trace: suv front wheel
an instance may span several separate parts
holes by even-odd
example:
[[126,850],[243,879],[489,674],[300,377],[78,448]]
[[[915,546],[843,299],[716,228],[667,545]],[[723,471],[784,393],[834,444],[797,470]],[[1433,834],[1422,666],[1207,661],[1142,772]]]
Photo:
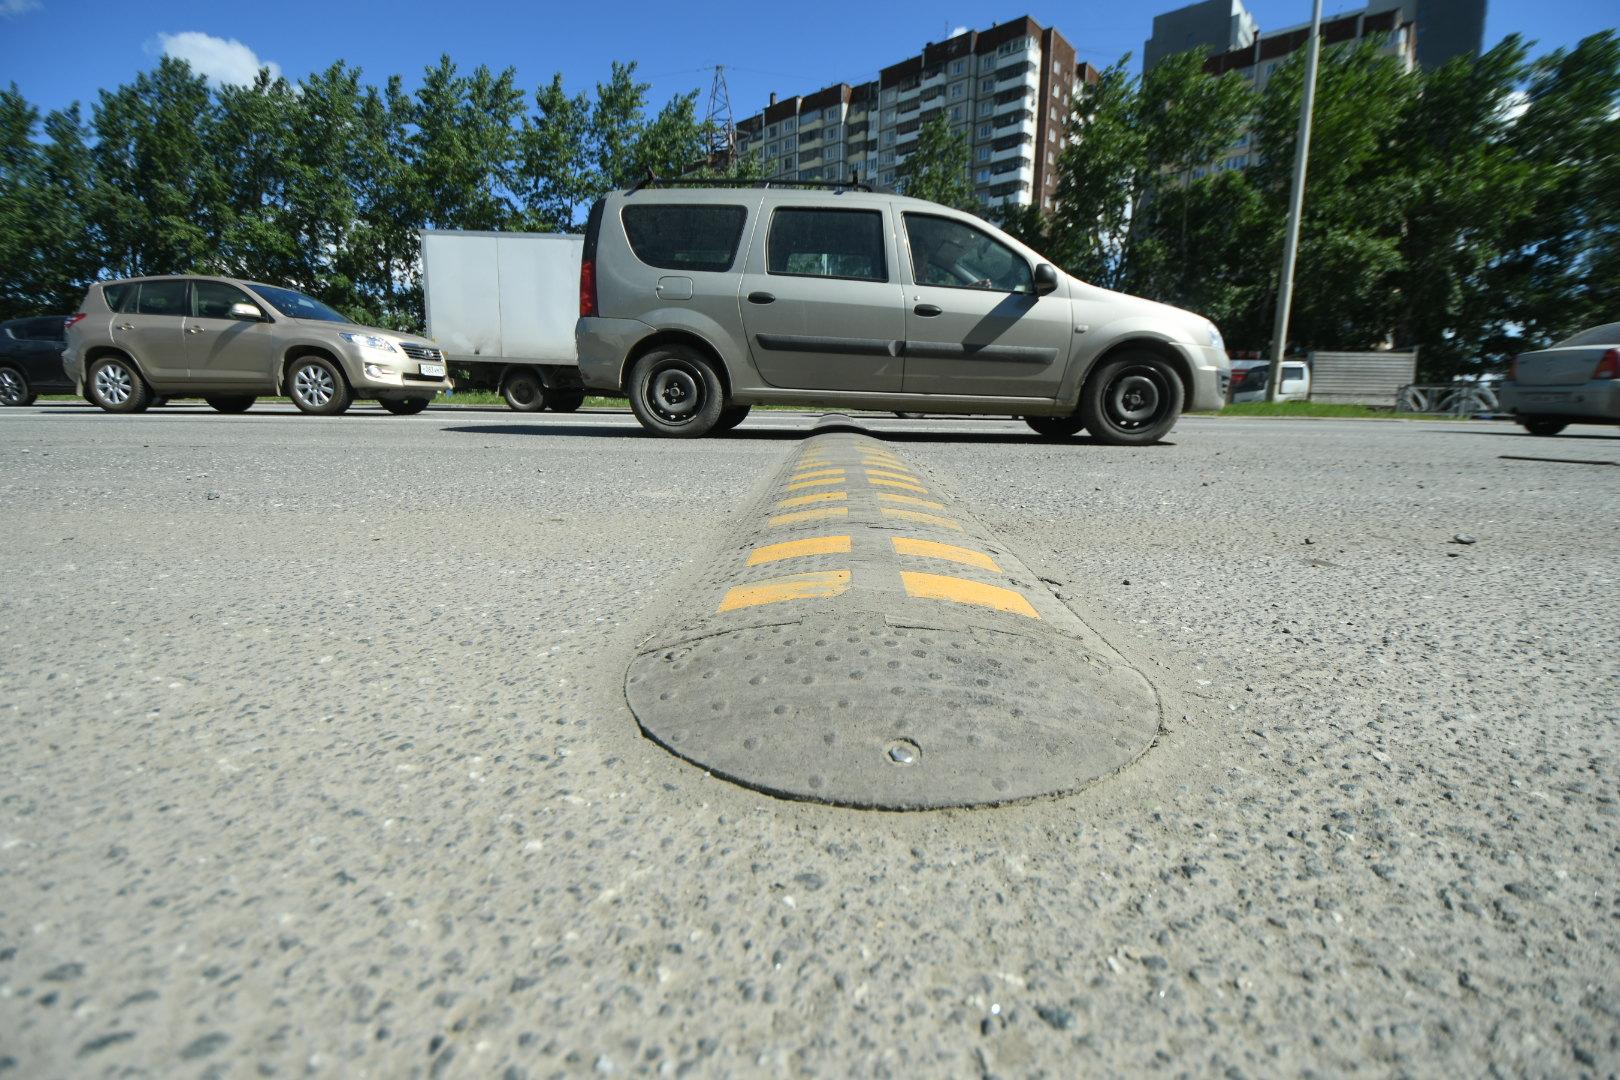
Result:
[[139,412],[148,407],[151,399],[150,391],[139,373],[131,362],[120,356],[102,358],[92,363],[85,386],[86,395],[92,403],[108,412],[121,413]]
[[631,407],[638,420],[647,429],[661,435],[688,438],[700,437],[711,432],[719,422],[724,405],[724,389],[711,361],[692,349],[682,346],[670,346],[652,351],[638,360],[632,369],[627,390]]
[[346,411],[352,402],[352,395],[342,371],[335,364],[323,357],[311,355],[294,360],[289,367],[286,388],[288,395],[299,410],[311,415],[339,415]]
[[1116,445],[1145,445],[1158,441],[1173,427],[1181,412],[1185,393],[1180,378],[1168,362],[1149,352],[1131,352],[1103,362],[1087,381],[1082,392],[1079,416],[1085,429],[1100,442]]

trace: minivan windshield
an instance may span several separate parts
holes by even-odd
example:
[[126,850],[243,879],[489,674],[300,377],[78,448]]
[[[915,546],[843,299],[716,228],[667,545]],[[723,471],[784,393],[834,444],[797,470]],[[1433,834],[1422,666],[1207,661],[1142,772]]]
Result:
[[346,323],[352,320],[307,295],[291,290],[257,283],[253,283],[254,290],[279,313],[287,317]]

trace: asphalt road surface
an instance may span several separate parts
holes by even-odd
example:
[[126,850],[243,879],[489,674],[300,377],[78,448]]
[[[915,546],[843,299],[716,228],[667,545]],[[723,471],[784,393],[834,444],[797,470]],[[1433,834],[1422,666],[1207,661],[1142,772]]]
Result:
[[1620,467],[1620,436],[1597,427],[1539,440],[1505,424],[1187,419],[1155,449],[1041,443],[1016,422],[870,420],[869,431],[944,480],[1049,589],[1151,677],[1168,705],[1158,742],[1132,765],[1076,794],[990,809],[886,813],[779,800],[707,775],[642,736],[625,700],[625,669],[641,640],[682,613],[739,508],[799,445],[813,417],[766,412],[727,437],[686,443],[645,438],[625,414],[524,417],[496,410],[310,419],[267,408],[234,418],[176,406],[132,418],[48,406],[0,414],[0,1076],[1101,1075],[1610,1075],[1620,1068],[1617,824]]

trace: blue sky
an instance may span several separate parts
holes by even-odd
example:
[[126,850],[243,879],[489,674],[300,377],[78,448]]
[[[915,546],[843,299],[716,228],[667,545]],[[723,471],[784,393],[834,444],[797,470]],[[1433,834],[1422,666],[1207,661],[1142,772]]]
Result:
[[[736,117],[758,111],[771,91],[801,94],[839,80],[855,82],[963,26],[981,28],[1027,13],[1043,24],[1057,26],[1088,61],[1102,67],[1129,51],[1139,58],[1154,13],[1179,5],[1173,0],[1145,5],[1079,2],[1012,5],[894,0],[870,6],[761,4],[759,0],[698,4],[620,2],[512,4],[465,0],[452,4],[399,0],[383,5],[290,0],[248,6],[173,0],[161,4],[33,0],[0,0],[0,83],[16,82],[27,98],[46,109],[95,98],[96,90],[128,80],[167,48],[205,61],[226,78],[264,61],[294,79],[342,58],[362,68],[369,82],[399,73],[413,86],[422,68],[446,51],[462,66],[516,67],[521,85],[532,90],[560,70],[570,90],[588,89],[605,77],[612,60],[636,60],[657,105],[676,93],[700,88],[699,112],[704,111],[713,64],[724,63]],[[1554,48],[1620,22],[1616,0],[1488,0],[1486,46],[1515,31]],[[1252,0],[1248,5],[1265,30],[1309,20],[1309,0]],[[1363,7],[1363,3],[1326,1],[1327,14]]]

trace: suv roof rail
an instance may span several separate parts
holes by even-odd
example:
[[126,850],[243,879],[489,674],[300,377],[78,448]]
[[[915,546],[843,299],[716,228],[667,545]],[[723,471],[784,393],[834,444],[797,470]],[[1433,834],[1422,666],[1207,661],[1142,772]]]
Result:
[[661,178],[650,172],[646,177],[638,181],[626,190],[631,193],[647,188],[691,187],[696,188],[796,188],[861,191],[878,194],[894,194],[893,188],[859,179],[858,173],[852,173],[848,180],[805,180],[774,178],[749,179],[705,178]]

